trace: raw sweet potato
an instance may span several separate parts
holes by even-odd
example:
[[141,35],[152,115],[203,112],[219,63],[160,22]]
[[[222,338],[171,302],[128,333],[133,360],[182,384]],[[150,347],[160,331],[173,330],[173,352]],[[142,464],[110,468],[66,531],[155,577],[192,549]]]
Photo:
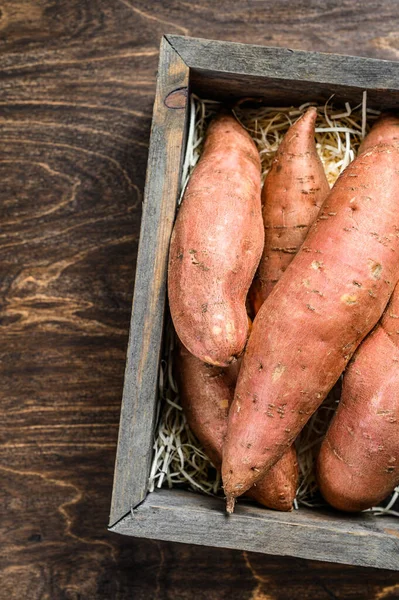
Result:
[[380,145],[356,158],[340,177],[325,201],[303,245],[256,316],[246,350],[229,416],[228,430],[223,453],[222,474],[229,512],[233,510],[235,498],[251,487],[282,455],[329,392],[359,344],[380,318],[399,278],[399,146]]
[[[320,489],[328,502],[337,508],[349,511],[363,510],[377,504],[387,496],[399,482],[399,285],[397,285],[384,315],[375,329],[358,348],[344,375],[341,401],[321,447],[317,465],[317,476]],[[377,121],[359,148],[359,152],[364,152],[377,143],[399,141],[399,118],[387,113]]]
[[[188,424],[202,445],[206,453],[216,468],[220,470],[222,459],[222,449],[227,427],[228,410],[233,400],[235,386],[239,368],[240,360],[225,368],[207,365],[189,353],[180,343],[176,362],[177,366],[176,371],[179,388],[180,398]],[[288,511],[292,509],[298,483],[298,470],[295,451],[292,447],[267,474],[265,478],[260,481],[246,494],[261,504],[277,510]]]
[[200,442],[205,452],[216,468],[220,470],[222,449],[227,427],[228,412],[233,397],[236,382],[238,365],[240,360],[236,361],[226,368],[209,365],[193,356],[179,341],[176,356],[176,373],[181,404],[189,426]]
[[[262,214],[265,233],[265,244],[261,260],[249,294],[252,307],[255,315],[298,251],[330,190],[323,166],[317,152],[314,135],[317,110],[311,106],[289,129],[279,147],[270,170],[265,180],[262,192]],[[268,481],[272,476],[274,481],[280,480],[282,485],[286,482],[298,478],[295,447],[291,447],[289,451],[273,466],[262,481]],[[274,489],[279,486],[275,482]]]
[[296,450],[292,444],[291,446],[282,456],[269,470],[264,477],[259,480],[247,491],[245,495],[255,500],[259,503],[269,508],[281,511],[292,511],[298,485],[299,476]]
[[399,143],[399,117],[392,113],[383,113],[374,124],[368,134],[364,139],[361,144],[358,151],[359,154],[365,152],[374,146],[380,143]]
[[260,160],[255,144],[247,132],[232,116],[221,114],[210,124],[201,157],[190,178],[181,207],[178,213],[171,240],[169,260],[168,293],[172,319],[178,336],[187,349],[198,358],[210,364],[226,366],[242,353],[248,337],[248,322],[245,304],[248,291],[260,259],[263,247],[264,235],[262,220],[260,191],[261,185]]
[[265,180],[262,192],[262,209],[265,234],[265,242],[262,256],[255,279],[250,290],[251,299],[256,313],[298,251],[306,236],[309,228],[316,218],[322,204],[330,190],[322,163],[317,153],[314,135],[317,110],[311,106],[289,129],[280,145],[272,166]]
[[338,408],[321,447],[317,465],[317,476],[319,487],[325,499],[333,506],[339,509],[349,511],[360,511],[379,504],[399,483],[399,286],[397,285],[382,320],[357,350],[344,375],[342,394]]

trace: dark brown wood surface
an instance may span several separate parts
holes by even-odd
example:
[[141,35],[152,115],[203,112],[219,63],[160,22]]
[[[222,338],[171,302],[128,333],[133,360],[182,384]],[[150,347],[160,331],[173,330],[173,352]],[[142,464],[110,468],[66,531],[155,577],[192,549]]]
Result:
[[395,60],[399,58],[398,10],[395,0],[382,3],[353,0],[211,2],[116,0],[7,0],[0,5],[0,507],[0,599],[198,599],[388,599],[399,598],[399,574],[210,548],[124,538],[107,533],[107,526],[129,322],[159,42],[164,32],[302,49],[354,54]]

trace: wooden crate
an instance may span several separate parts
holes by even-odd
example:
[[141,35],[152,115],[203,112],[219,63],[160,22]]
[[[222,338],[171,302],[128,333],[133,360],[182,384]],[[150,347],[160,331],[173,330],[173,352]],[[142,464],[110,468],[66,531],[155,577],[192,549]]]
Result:
[[147,483],[152,456],[153,434],[157,403],[157,385],[165,309],[168,248],[176,209],[188,113],[188,93],[194,92],[201,97],[227,101],[244,97],[261,97],[269,105],[297,105],[310,100],[323,103],[333,94],[335,103],[346,101],[356,104],[361,101],[363,90],[367,90],[368,106],[380,109],[399,108],[399,63],[379,60],[213,41],[168,35],[162,38],[149,156],[122,406],[110,521],[110,531],[132,536],[246,550],[278,555],[288,555],[318,560],[399,570],[399,520],[392,517],[376,517],[366,513],[350,516],[333,511],[302,509],[289,513],[274,512],[240,500],[233,516],[225,515],[223,500],[186,491],[162,489],[147,495]]

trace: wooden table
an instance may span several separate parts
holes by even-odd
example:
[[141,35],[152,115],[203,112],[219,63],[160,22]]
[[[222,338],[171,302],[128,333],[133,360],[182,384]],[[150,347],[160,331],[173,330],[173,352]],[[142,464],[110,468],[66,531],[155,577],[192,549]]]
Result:
[[159,42],[165,32],[260,44],[396,59],[399,55],[396,3],[352,0],[211,2],[120,0],[4,0],[0,10],[0,199],[0,321],[1,327],[0,384],[0,512],[0,599],[197,599],[388,599],[399,598],[399,574],[223,550],[122,538],[106,533],[139,228]]

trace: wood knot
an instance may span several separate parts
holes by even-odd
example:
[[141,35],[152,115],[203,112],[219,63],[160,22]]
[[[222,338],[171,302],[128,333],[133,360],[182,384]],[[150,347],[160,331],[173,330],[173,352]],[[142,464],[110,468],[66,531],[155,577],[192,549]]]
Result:
[[182,109],[186,107],[188,94],[188,87],[181,87],[183,88],[178,88],[174,90],[167,95],[164,100],[164,104],[169,108],[174,109]]

